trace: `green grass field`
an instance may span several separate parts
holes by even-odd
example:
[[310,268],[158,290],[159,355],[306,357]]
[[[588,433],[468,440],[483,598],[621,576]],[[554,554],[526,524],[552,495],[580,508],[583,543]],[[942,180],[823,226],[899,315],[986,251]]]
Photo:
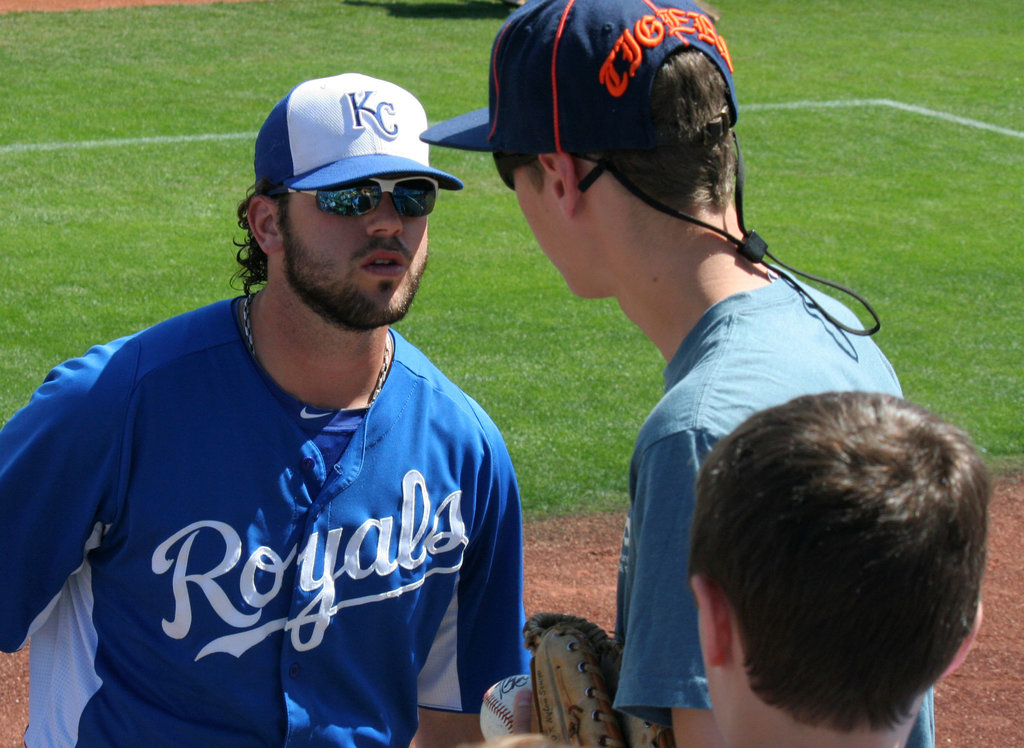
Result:
[[[509,11],[497,0],[273,0],[253,3],[0,15],[0,284],[0,424],[22,405],[54,363],[196,305],[234,294],[234,208],[251,181],[252,138],[272,105],[296,82],[351,70],[394,80],[418,95],[435,121],[487,104],[487,64],[492,38]],[[800,0],[783,3],[722,0],[720,29],[733,51],[741,112],[738,128],[747,162],[747,224],[756,227],[783,261],[852,286],[871,300],[884,321],[877,340],[893,361],[909,397],[967,428],[997,468],[1024,464],[1024,292],[1024,18],[1011,0],[905,2]],[[501,186],[486,155],[434,149],[434,163],[463,177],[468,189],[446,195],[431,220],[432,264],[403,331],[488,409],[507,437],[530,516],[624,507],[627,470],[634,434],[661,391],[661,358],[611,301],[576,300],[536,246],[511,193]]]

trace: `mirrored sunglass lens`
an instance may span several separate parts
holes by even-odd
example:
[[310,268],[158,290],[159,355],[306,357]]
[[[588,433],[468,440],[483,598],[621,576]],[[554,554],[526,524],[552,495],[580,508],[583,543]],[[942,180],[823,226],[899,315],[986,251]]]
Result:
[[436,189],[432,182],[422,180],[410,180],[396,184],[392,193],[396,210],[402,215],[409,217],[421,217],[430,213],[433,209],[436,197]]
[[370,184],[334,190],[322,190],[317,192],[317,200],[319,208],[325,212],[343,216],[360,216],[372,211],[379,203],[381,195],[380,187],[375,184]]

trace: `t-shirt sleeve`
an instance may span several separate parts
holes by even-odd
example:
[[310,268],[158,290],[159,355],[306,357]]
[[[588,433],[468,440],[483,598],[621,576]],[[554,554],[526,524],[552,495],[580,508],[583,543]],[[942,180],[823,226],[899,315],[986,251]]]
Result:
[[694,486],[699,465],[714,444],[706,432],[686,430],[661,439],[637,455],[633,467],[634,498],[627,529],[624,570],[626,593],[620,600],[620,626],[624,627],[625,649],[616,707],[653,723],[671,725],[671,708],[710,708],[697,625],[696,608],[688,580],[689,537],[694,505]]

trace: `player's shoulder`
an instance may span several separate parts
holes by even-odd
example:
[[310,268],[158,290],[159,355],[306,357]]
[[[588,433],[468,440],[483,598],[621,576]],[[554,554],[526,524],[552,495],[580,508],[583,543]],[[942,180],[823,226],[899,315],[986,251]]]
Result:
[[423,396],[439,401],[444,406],[450,408],[452,417],[459,415],[478,425],[486,431],[497,431],[495,424],[489,415],[477,401],[449,378],[427,355],[392,327],[392,334],[395,341],[395,364],[402,367],[408,374],[423,384]]
[[224,299],[168,318],[128,338],[126,343],[138,349],[140,361],[140,374],[171,364],[185,357],[227,345],[242,345],[234,312],[234,300]]
[[94,345],[80,356],[64,362],[53,369],[46,378],[45,384],[59,383],[68,394],[78,391],[95,396],[107,389],[121,397],[149,373],[196,351],[206,349],[229,340],[232,328],[231,301],[225,300],[175,316],[144,329],[103,344]]

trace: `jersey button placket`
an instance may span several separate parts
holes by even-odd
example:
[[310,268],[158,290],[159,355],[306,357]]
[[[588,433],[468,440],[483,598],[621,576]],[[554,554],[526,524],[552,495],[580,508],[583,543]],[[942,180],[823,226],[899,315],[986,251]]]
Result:
[[325,477],[322,472],[321,463],[315,455],[307,453],[300,458],[298,466],[311,504],[315,504],[325,482]]

